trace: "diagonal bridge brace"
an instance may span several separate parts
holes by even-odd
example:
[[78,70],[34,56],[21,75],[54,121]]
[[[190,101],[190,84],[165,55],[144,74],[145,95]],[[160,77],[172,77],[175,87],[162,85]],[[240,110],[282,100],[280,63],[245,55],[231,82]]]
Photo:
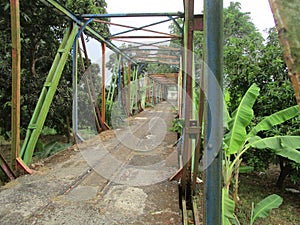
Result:
[[23,160],[26,164],[30,163],[37,141],[42,129],[47,116],[48,112],[59,82],[63,70],[70,52],[74,40],[78,31],[78,27],[74,22],[73,26],[68,28],[63,38],[59,48],[57,52],[52,65],[45,82],[41,93],[32,117],[27,130],[25,139],[21,149],[20,155]]

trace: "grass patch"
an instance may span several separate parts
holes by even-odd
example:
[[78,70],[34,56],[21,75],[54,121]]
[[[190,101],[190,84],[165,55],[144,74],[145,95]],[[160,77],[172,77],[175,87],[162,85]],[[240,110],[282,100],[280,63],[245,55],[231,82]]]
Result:
[[[274,171],[270,171],[263,174],[256,173],[244,174],[240,176],[239,192],[239,196],[240,200],[237,206],[236,213],[238,217],[241,224],[249,224],[250,219],[251,207],[252,202],[256,204],[263,199],[269,195],[273,194],[277,194],[283,198],[283,202],[281,206],[277,209],[272,210],[269,217],[262,219],[258,219],[255,224],[264,225],[296,225],[300,224],[300,198],[299,194],[293,194],[277,188],[275,186],[277,175]],[[287,179],[286,185],[290,186],[291,184]]]

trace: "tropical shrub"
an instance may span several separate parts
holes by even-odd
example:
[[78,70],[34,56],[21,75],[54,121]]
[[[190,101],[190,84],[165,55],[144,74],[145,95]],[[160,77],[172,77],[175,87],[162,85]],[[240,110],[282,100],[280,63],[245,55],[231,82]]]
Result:
[[288,135],[284,136],[275,136],[262,138],[258,136],[258,132],[271,130],[273,126],[283,123],[299,115],[299,110],[298,106],[293,106],[266,117],[248,131],[250,123],[254,117],[254,113],[252,108],[259,94],[259,87],[255,84],[253,84],[243,97],[237,109],[233,112],[231,118],[226,108],[226,123],[228,130],[224,137],[224,164],[223,168],[224,186],[223,195],[225,199],[229,198],[233,198],[233,204],[236,204],[238,200],[238,191],[239,175],[244,153],[254,149],[258,151],[262,149],[268,149],[278,155],[300,164],[300,151],[296,150],[300,148],[300,136],[292,136]]

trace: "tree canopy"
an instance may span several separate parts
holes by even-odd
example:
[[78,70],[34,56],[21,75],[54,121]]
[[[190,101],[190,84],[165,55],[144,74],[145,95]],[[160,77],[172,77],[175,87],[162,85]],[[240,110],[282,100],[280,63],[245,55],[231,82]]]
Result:
[[[60,14],[51,7],[47,6],[40,1],[20,1],[21,48],[21,134],[23,136],[31,117],[46,77],[51,66],[64,31],[69,24],[68,19]],[[0,69],[0,109],[1,113],[0,120],[1,127],[0,134],[4,134],[10,131],[10,125],[11,97],[11,44],[10,17],[9,2],[0,2],[0,58],[1,62]],[[56,129],[60,133],[64,133],[67,121],[67,117],[71,117],[72,103],[72,90],[71,63],[70,59],[65,68],[57,90],[56,95],[53,101],[46,121],[46,125]],[[85,13],[106,13],[106,2],[103,0],[91,0],[87,1],[83,0],[78,1],[64,0],[60,0],[61,3],[78,15]],[[106,25],[93,23],[93,27],[106,36],[109,32]]]

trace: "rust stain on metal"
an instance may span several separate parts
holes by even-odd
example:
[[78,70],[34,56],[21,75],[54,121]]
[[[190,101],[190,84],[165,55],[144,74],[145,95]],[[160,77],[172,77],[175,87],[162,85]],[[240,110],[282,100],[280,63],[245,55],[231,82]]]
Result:
[[193,26],[194,30],[201,31],[203,31],[203,15],[195,15],[194,17],[194,21]]
[[14,170],[16,169],[16,158],[19,157],[20,151],[20,84],[21,62],[21,52],[20,29],[20,9],[18,0],[10,0],[11,14],[11,28],[12,50],[12,103],[13,103],[11,111],[11,130],[12,134],[11,149],[11,169]]
[[18,157],[16,158],[17,166],[18,168],[22,169],[29,174],[32,174],[33,172],[25,163],[20,157]]
[[9,176],[10,180],[14,180],[16,176],[15,175],[11,169],[10,168],[4,157],[3,157],[0,152],[0,166],[4,172],[7,176],[8,178]]
[[162,74],[148,74],[148,77],[157,82],[158,83],[166,85],[169,84],[173,84],[173,85],[177,84],[178,77],[178,73],[166,73]]

